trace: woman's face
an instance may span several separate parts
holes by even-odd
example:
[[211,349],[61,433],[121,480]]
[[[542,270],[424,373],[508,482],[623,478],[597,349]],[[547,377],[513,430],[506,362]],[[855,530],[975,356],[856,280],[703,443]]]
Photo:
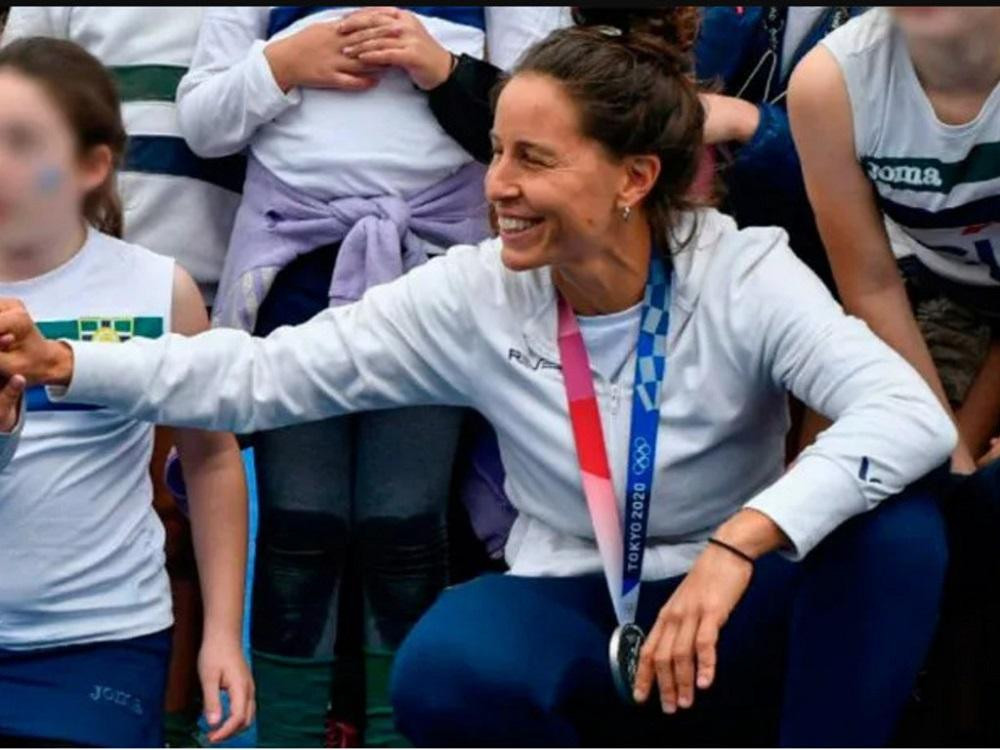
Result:
[[486,178],[486,195],[494,209],[503,245],[502,261],[514,271],[583,260],[601,251],[614,234],[616,222],[622,222],[619,204],[628,192],[629,178],[627,162],[613,160],[599,144],[580,133],[577,110],[562,86],[548,76],[528,73],[516,75],[504,88],[498,100],[492,136],[494,153]]
[[9,68],[0,70],[0,248],[29,244],[49,236],[55,227],[62,227],[69,221],[79,221],[83,197],[105,179],[110,165],[110,152],[104,157],[93,153],[86,159],[79,158],[76,138],[61,111],[39,83]]
[[1000,20],[1000,8],[991,7],[922,6],[917,7],[900,6],[892,8],[891,13],[907,38],[929,41],[950,42],[958,41],[980,30],[985,26],[991,26],[996,29]]

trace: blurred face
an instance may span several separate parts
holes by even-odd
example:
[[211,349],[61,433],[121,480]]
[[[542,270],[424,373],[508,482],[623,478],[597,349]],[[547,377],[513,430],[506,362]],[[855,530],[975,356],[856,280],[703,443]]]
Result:
[[101,145],[86,155],[80,156],[75,136],[61,111],[40,83],[9,68],[0,68],[0,250],[43,240],[57,228],[80,222],[83,199],[88,192],[101,184],[107,176],[111,163],[110,149]]
[[892,8],[891,12],[896,22],[908,38],[925,41],[954,42],[974,33],[985,25],[996,26],[1000,17],[1000,7],[979,7],[933,6],[913,7],[901,6]]
[[[502,261],[514,271],[583,260],[603,250],[620,227],[622,202],[635,206],[644,194],[636,191],[637,182],[631,159],[614,160],[601,145],[580,133],[577,110],[560,83],[539,74],[517,74],[504,88],[498,100],[492,136],[494,155],[486,177],[486,193],[496,215],[503,246]],[[638,157],[648,162],[652,157]]]

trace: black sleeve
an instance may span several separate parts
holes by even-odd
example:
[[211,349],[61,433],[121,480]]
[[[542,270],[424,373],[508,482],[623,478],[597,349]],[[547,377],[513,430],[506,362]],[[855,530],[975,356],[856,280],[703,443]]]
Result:
[[428,92],[430,108],[444,130],[479,162],[488,163],[492,157],[492,148],[489,136],[492,125],[493,115],[490,97],[492,90],[502,75],[501,69],[486,61],[463,54],[459,57],[453,72],[444,83]]

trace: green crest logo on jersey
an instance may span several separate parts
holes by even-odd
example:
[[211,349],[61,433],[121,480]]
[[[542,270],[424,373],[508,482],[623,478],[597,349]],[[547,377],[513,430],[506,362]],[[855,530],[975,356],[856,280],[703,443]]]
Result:
[[119,343],[127,341],[135,335],[135,322],[133,318],[82,318],[78,320],[79,330],[79,340],[109,343]]

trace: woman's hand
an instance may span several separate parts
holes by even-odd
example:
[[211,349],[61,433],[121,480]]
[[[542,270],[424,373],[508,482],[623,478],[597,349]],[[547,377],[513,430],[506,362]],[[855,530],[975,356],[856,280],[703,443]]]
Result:
[[[231,636],[214,636],[208,635],[203,640],[198,662],[198,668],[203,694],[205,719],[211,729],[207,738],[214,743],[222,741],[246,729],[252,724],[255,713],[255,689],[250,670],[244,658],[239,638]],[[220,695],[221,689],[228,692],[230,715],[219,727],[223,715]]]
[[26,382],[21,386],[34,384],[68,385],[72,374],[73,366],[72,348],[63,343],[45,339],[35,325],[30,315],[20,301],[15,299],[0,299],[0,377],[12,378],[19,374]]
[[748,586],[752,573],[752,565],[729,551],[710,544],[698,558],[686,577],[661,610],[655,624],[641,650],[634,691],[635,701],[644,703],[650,694],[654,677],[659,687],[661,707],[668,714],[693,705],[695,680],[700,690],[708,689],[714,680],[716,664],[716,647],[720,630]]
[[22,375],[12,375],[0,391],[0,433],[11,433],[17,425],[20,409],[21,400],[27,383]]
[[707,145],[712,145],[730,142],[747,143],[754,137],[760,121],[760,112],[756,105],[736,97],[707,93],[699,95],[706,114],[704,133],[704,140]]
[[[743,595],[752,577],[753,564],[735,553],[717,545],[709,544],[662,609],[641,651],[634,689],[634,697],[637,703],[644,703],[650,694],[654,677],[659,687],[661,706],[666,713],[673,713],[679,708],[688,708],[694,704],[695,688],[706,690],[713,684],[716,671],[716,647],[721,629]],[[787,544],[788,540],[780,529],[769,517],[753,509],[742,509],[716,530],[714,538],[732,546],[754,559]]]
[[348,42],[341,30],[342,20],[311,24],[294,34],[268,44],[263,50],[277,84],[286,93],[294,87],[330,88],[354,91],[367,90],[378,83],[378,71],[343,53]]
[[363,64],[373,66],[393,66],[402,68],[408,73],[415,85],[424,90],[433,89],[445,82],[452,71],[452,54],[436,41],[416,15],[411,12],[395,8],[374,8],[355,12],[344,18],[341,30],[348,42],[344,50],[345,54],[356,59]]

